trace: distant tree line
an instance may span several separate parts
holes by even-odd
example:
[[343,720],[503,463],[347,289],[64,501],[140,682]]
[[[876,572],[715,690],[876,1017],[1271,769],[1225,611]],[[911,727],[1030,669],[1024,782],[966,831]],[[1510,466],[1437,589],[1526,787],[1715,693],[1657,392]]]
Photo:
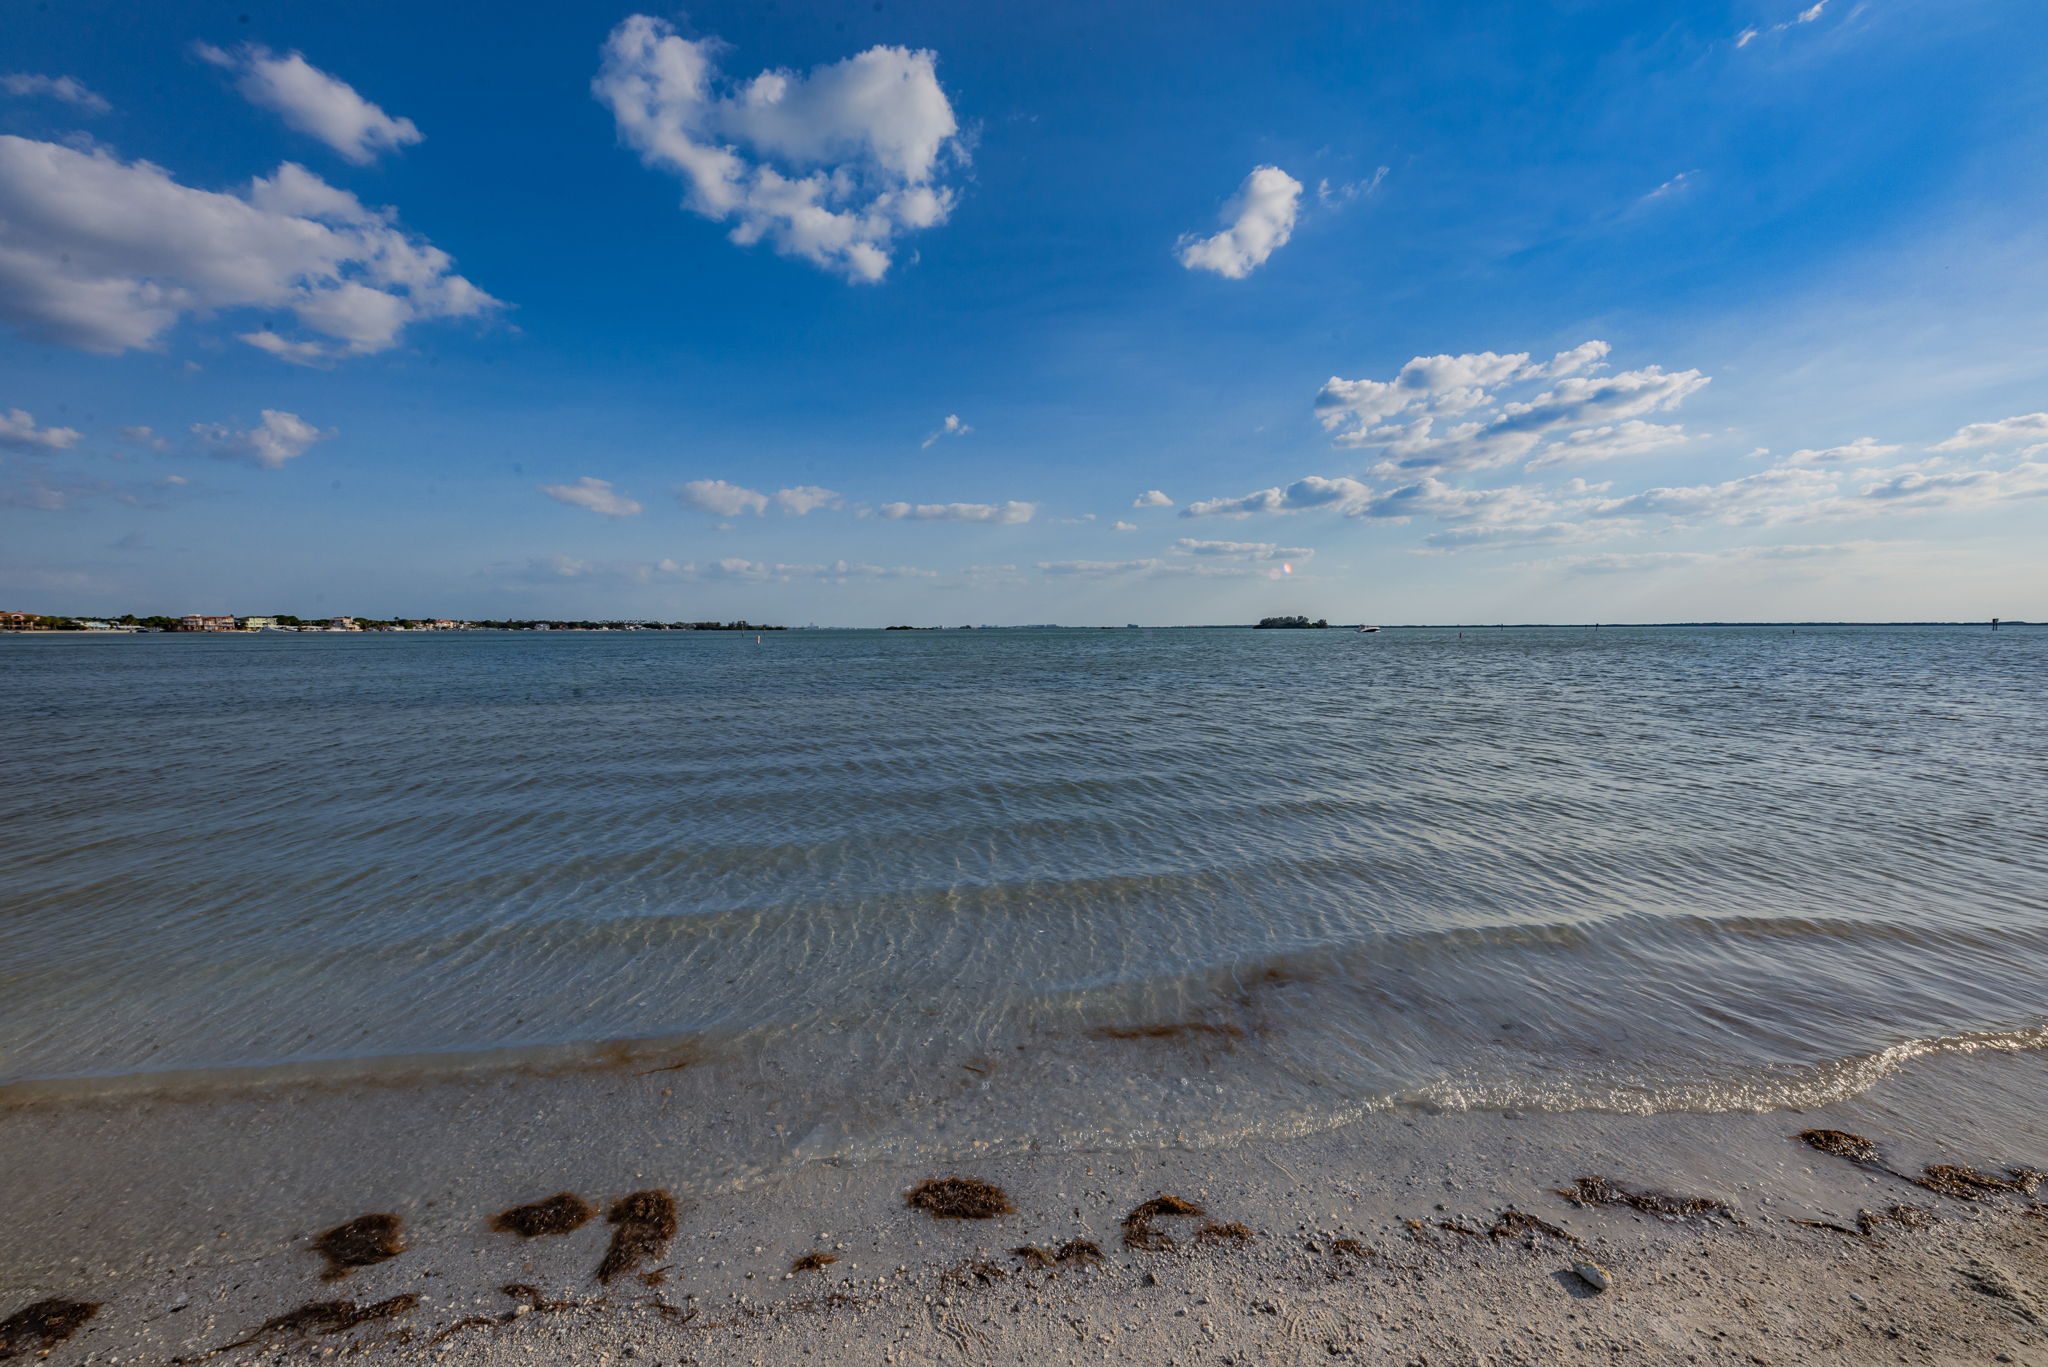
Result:
[[1326,619],[1311,620],[1303,616],[1273,616],[1260,619],[1255,629],[1317,629],[1328,628],[1329,624]]

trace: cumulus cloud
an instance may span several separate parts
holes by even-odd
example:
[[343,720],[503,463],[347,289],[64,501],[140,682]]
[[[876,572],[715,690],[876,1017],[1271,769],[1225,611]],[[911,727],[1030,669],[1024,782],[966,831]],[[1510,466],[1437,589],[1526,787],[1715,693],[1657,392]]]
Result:
[[2015,416],[1997,421],[1970,424],[1961,428],[1951,437],[1929,448],[1936,451],[1946,451],[2019,441],[2041,441],[2048,438],[2048,412]]
[[265,469],[280,469],[289,461],[302,455],[316,443],[332,438],[335,434],[333,429],[321,430],[291,412],[266,409],[261,412],[261,422],[253,428],[238,430],[223,424],[194,424],[190,430],[218,458],[253,463]]
[[2023,458],[2009,467],[1948,470],[1901,469],[1863,472],[1869,479],[1854,489],[1852,499],[1845,504],[1832,504],[1816,511],[1827,514],[1878,511],[1912,511],[1975,507],[2048,496],[2048,463]]
[[1621,423],[1577,430],[1551,442],[1526,468],[1532,471],[1567,464],[1583,464],[1637,455],[1683,443],[1690,439],[1680,426],[1652,424],[1636,418]]
[[1374,492],[1369,486],[1348,477],[1329,478],[1309,476],[1283,487],[1278,486],[1235,497],[1193,502],[1181,511],[1181,517],[1231,516],[1238,517],[1264,513],[1287,513],[1330,507],[1347,510],[1370,502]]
[[1172,548],[1177,553],[1205,557],[1247,561],[1287,561],[1307,559],[1314,555],[1314,549],[1303,547],[1285,547],[1272,543],[1178,538]]
[[1139,530],[1136,524],[1125,521],[1119,520],[1112,523],[1112,529],[1119,532],[1131,532]]
[[0,89],[15,97],[46,97],[70,104],[88,113],[101,114],[108,112],[111,107],[107,101],[71,76],[52,76],[28,73],[0,74]]
[[903,501],[883,504],[876,511],[881,518],[895,520],[950,521],[1012,525],[1030,522],[1036,514],[1038,505],[1031,502],[1010,501],[999,504],[964,503],[926,504],[912,504]]
[[277,114],[288,126],[321,141],[351,163],[367,165],[382,151],[399,149],[423,141],[423,136],[410,119],[390,116],[343,81],[309,64],[298,51],[280,57],[261,45],[246,44],[232,52],[201,43],[194,49],[203,59],[238,74],[237,89],[251,103]]
[[693,508],[722,517],[732,517],[747,513],[764,516],[771,500],[766,494],[718,479],[700,479],[687,482],[676,489],[677,499],[683,506]]
[[454,271],[448,254],[395,226],[393,211],[373,209],[291,162],[235,194],[200,190],[179,184],[157,165],[11,136],[0,136],[0,316],[34,339],[108,354],[151,345],[182,316],[239,308],[288,311],[321,341],[289,343],[267,330],[242,338],[288,360],[312,362],[384,351],[416,320],[480,316],[498,303]]
[[974,429],[961,421],[957,415],[948,414],[944,419],[940,427],[928,434],[921,444],[921,448],[928,448],[943,437],[970,434]]
[[30,451],[60,451],[72,449],[82,436],[77,430],[64,427],[38,426],[30,413],[18,408],[0,412],[0,448]]
[[744,246],[762,241],[855,282],[877,282],[886,274],[897,237],[943,223],[954,207],[954,190],[939,182],[944,169],[966,161],[954,112],[937,78],[933,52],[883,45],[806,72],[767,70],[726,93],[716,66],[723,47],[716,39],[687,40],[662,18],[635,14],[620,22],[607,38],[593,92],[612,112],[620,137],[650,167],[676,175],[686,186],[685,207],[707,219],[734,222],[730,239]]
[[841,496],[835,491],[818,486],[795,486],[778,490],[773,496],[775,503],[783,512],[796,516],[803,516],[816,509],[838,507]]
[[[1604,376],[1585,373],[1604,368],[1609,344],[1595,339],[1536,364],[1527,353],[1473,353],[1412,358],[1391,380],[1330,378],[1316,397],[1316,413],[1339,447],[1381,448],[1386,469],[1484,469],[1535,456],[1532,467],[1635,453],[1685,439],[1682,429],[1639,421],[1649,415],[1674,408],[1709,382],[1697,369],[1670,373],[1655,365]],[[1509,397],[1514,386],[1551,385],[1524,398]]]
[[644,510],[641,503],[615,491],[611,482],[586,476],[570,484],[537,486],[539,492],[556,501],[611,517],[635,516]]
[[1628,496],[1601,501],[1590,510],[1598,517],[1629,517],[1649,515],[1740,522],[1784,520],[1786,508],[1831,492],[1836,488],[1833,475],[1806,467],[1780,467],[1716,484],[1651,488]]
[[1208,270],[1231,279],[1242,279],[1264,262],[1291,238],[1303,185],[1273,165],[1256,166],[1222,210],[1223,230],[1204,239],[1185,235],[1177,245],[1178,259],[1189,270]]
[[1174,506],[1174,501],[1162,491],[1155,489],[1146,492],[1133,500],[1131,506],[1138,509],[1155,508],[1168,508]]

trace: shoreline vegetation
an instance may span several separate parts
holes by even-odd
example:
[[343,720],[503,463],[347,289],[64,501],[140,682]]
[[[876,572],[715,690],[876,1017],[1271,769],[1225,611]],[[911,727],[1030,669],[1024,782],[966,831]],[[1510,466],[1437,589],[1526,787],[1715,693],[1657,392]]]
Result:
[[[746,621],[664,621],[652,619],[442,619],[346,617],[313,619],[292,616],[199,618],[125,614],[109,617],[0,613],[0,635],[63,635],[335,633],[490,631],[697,631],[750,632],[793,631],[966,632],[1165,630],[1348,630],[1362,625],[1295,616],[1265,617],[1255,624],[1225,623],[1067,625],[1055,623],[856,627],[787,626]],[[1380,631],[1615,630],[1743,628],[1819,629],[1834,628],[1960,627],[1992,631],[2048,625],[2023,619],[1990,619],[1973,621],[1941,620],[1862,621],[1831,620],[1783,621],[1416,623],[1382,625]]]

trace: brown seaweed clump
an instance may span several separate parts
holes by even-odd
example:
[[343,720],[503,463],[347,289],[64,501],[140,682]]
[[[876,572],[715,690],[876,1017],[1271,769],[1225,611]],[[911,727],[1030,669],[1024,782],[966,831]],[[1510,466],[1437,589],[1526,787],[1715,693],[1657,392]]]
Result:
[[99,1304],[52,1298],[33,1303],[0,1322],[0,1361],[25,1352],[44,1352],[78,1332],[98,1312]]
[[1615,1183],[1611,1179],[1596,1176],[1576,1179],[1571,1189],[1557,1189],[1556,1194],[1580,1206],[1604,1205],[1621,1206],[1662,1217],[1679,1218],[1707,1215],[1720,1215],[1733,1219],[1734,1211],[1728,1203],[1709,1197],[1681,1197],[1652,1190],[1632,1191]]
[[791,1273],[817,1271],[840,1260],[836,1254],[815,1251],[800,1256],[791,1262],[790,1269]]
[[1126,1246],[1134,1249],[1160,1251],[1175,1248],[1175,1242],[1168,1234],[1155,1228],[1153,1222],[1160,1217],[1200,1217],[1208,1213],[1201,1205],[1171,1195],[1160,1194],[1134,1208],[1122,1221],[1123,1239]]
[[1197,1231],[1196,1236],[1198,1240],[1210,1242],[1227,1242],[1242,1245],[1250,1242],[1257,1236],[1249,1227],[1239,1222],[1219,1223],[1211,1221],[1204,1224]]
[[1864,1137],[1843,1131],[1830,1129],[1810,1129],[1799,1133],[1797,1138],[1818,1151],[1859,1164],[1876,1164],[1879,1160],[1878,1148],[1874,1142]]
[[923,1210],[938,1219],[988,1219],[1014,1213],[1015,1209],[1008,1195],[999,1187],[982,1180],[961,1177],[926,1180],[906,1194],[905,1201],[910,1208]]
[[654,1189],[630,1194],[614,1202],[606,1213],[605,1220],[614,1227],[611,1242],[595,1274],[601,1283],[608,1283],[620,1274],[634,1270],[646,1259],[661,1252],[675,1236],[678,1226],[676,1202],[666,1190]]
[[405,1252],[405,1247],[400,1237],[402,1222],[398,1215],[386,1213],[362,1215],[329,1230],[314,1239],[313,1248],[327,1260],[329,1266],[323,1274],[323,1280],[336,1280],[347,1276],[357,1268],[376,1264]]
[[1330,1247],[1332,1255],[1339,1258],[1348,1258],[1363,1259],[1373,1255],[1374,1250],[1356,1238],[1342,1237],[1332,1241]]
[[1073,1239],[1064,1242],[1056,1249],[1050,1251],[1033,1245],[1025,1245],[1012,1249],[1013,1255],[1024,1259],[1033,1267],[1043,1269],[1064,1265],[1092,1265],[1103,1261],[1102,1249],[1095,1241],[1083,1239]]
[[513,1234],[527,1238],[564,1234],[580,1228],[596,1214],[595,1210],[579,1196],[571,1192],[564,1191],[545,1199],[505,1210],[490,1218],[490,1227],[496,1232]]
[[2012,1168],[2002,1177],[1983,1172],[1973,1167],[1952,1165],[1935,1165],[1924,1168],[1921,1176],[1908,1179],[1916,1185],[1939,1194],[1966,1200],[1976,1200],[1990,1195],[2012,1193],[2031,1195],[2048,1179],[2048,1175],[2032,1169]]
[[376,1320],[394,1317],[416,1308],[420,1298],[417,1294],[406,1293],[364,1306],[345,1300],[313,1302],[269,1320],[245,1338],[222,1346],[221,1351],[247,1346],[273,1334],[296,1336],[336,1334]]

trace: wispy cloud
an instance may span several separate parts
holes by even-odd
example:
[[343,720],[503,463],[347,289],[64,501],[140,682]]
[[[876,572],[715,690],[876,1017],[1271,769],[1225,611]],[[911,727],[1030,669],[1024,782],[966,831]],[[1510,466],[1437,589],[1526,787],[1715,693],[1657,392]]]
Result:
[[281,56],[260,45],[246,44],[231,51],[201,43],[193,49],[204,60],[237,74],[237,90],[251,103],[277,114],[288,126],[321,142],[357,166],[369,164],[381,153],[420,143],[424,137],[410,119],[391,116],[343,81],[311,65],[297,50]]
[[944,521],[1013,525],[1030,522],[1037,513],[1038,504],[1030,502],[1011,501],[998,504],[970,503],[916,504],[896,502],[882,504],[875,512],[882,518],[893,520]]
[[261,421],[252,428],[236,429],[223,424],[194,424],[190,430],[211,453],[222,459],[248,462],[265,469],[276,470],[302,455],[314,445],[337,435],[333,429],[320,430],[296,414],[286,411],[266,409],[261,411]]
[[109,112],[111,107],[107,101],[71,76],[52,76],[29,73],[0,74],[0,89],[9,95],[19,97],[46,97],[70,104],[86,113],[101,114]]
[[960,420],[957,415],[949,414],[944,419],[940,427],[928,434],[921,443],[921,448],[928,448],[944,437],[970,434],[974,429]]
[[558,502],[615,518],[637,515],[644,510],[641,503],[615,491],[611,482],[587,476],[568,484],[539,486],[537,491]]

